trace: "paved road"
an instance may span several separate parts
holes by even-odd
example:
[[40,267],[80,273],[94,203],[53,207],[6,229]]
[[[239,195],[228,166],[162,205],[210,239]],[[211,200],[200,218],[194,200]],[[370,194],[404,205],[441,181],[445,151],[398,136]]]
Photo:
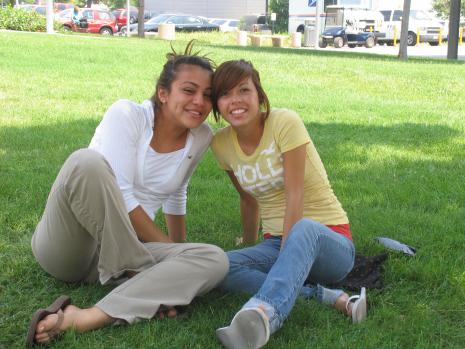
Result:
[[[408,47],[408,56],[413,57],[425,57],[441,59],[447,59],[447,43],[434,47],[426,43],[416,46]],[[397,56],[399,51],[399,46],[394,47],[385,45],[383,46],[377,45],[370,49],[363,47],[350,48],[346,46],[342,48],[338,49],[329,46],[323,49],[319,48],[317,50],[329,50],[340,51],[355,52],[368,53],[379,54],[392,55]],[[465,43],[464,43],[458,47],[458,60],[465,60]]]

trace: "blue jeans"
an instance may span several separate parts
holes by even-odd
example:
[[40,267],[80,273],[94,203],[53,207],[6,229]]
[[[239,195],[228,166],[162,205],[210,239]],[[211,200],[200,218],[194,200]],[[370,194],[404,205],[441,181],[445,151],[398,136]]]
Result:
[[230,292],[246,292],[255,295],[248,303],[254,304],[261,301],[272,307],[272,313],[270,319],[270,328],[273,333],[280,328],[292,309],[298,296],[310,298],[316,295],[319,301],[333,304],[342,291],[336,292],[319,286],[304,286],[308,278],[313,284],[320,284],[333,283],[341,280],[351,271],[354,261],[355,250],[352,241],[340,234],[333,231],[324,225],[309,219],[301,219],[291,229],[285,242],[284,247],[280,249],[281,237],[272,237],[252,247],[227,252],[230,263],[229,273],[220,285],[223,290]]

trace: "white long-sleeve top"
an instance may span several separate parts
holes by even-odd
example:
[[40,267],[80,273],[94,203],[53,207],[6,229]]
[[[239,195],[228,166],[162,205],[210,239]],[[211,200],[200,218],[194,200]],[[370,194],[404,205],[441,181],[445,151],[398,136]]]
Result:
[[207,149],[212,138],[212,131],[209,125],[204,123],[189,132],[182,158],[174,174],[162,184],[151,186],[147,185],[153,172],[148,173],[145,165],[145,161],[152,137],[155,117],[152,102],[148,100],[141,104],[137,104],[128,100],[119,100],[109,108],[98,126],[90,143],[89,148],[101,153],[109,163],[113,170],[122,193],[128,213],[140,205],[153,220],[157,211],[163,206],[163,213],[181,215],[186,214],[186,192],[189,179],[202,156]]

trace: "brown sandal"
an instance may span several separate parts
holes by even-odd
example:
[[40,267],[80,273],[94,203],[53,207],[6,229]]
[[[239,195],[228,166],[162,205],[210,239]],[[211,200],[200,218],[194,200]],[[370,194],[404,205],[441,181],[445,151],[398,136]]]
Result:
[[57,298],[50,306],[45,309],[41,309],[37,310],[33,316],[29,325],[28,331],[26,339],[26,347],[30,348],[36,343],[35,340],[36,330],[38,322],[45,318],[47,316],[53,314],[57,314],[58,318],[55,324],[52,328],[48,333],[51,338],[56,337],[60,333],[59,329],[64,319],[63,309],[71,303],[71,299],[67,296],[64,295]]

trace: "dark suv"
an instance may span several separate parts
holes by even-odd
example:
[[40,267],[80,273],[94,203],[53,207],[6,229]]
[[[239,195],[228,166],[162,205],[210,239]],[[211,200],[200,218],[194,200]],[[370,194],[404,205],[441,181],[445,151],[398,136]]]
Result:
[[243,19],[244,25],[243,23],[244,28],[241,28],[241,30],[251,31],[258,32],[264,30],[269,30],[272,28],[271,27],[268,23],[266,15],[246,15]]
[[[195,31],[219,31],[219,25],[209,23],[207,20],[201,17],[190,15],[166,14],[162,14],[152,18],[144,23],[144,32],[158,32],[159,25],[164,24],[174,24],[176,31],[186,31],[190,32]],[[131,32],[138,32],[138,25],[133,23],[130,27]],[[126,26],[122,26],[121,33],[125,34],[127,30]]]

